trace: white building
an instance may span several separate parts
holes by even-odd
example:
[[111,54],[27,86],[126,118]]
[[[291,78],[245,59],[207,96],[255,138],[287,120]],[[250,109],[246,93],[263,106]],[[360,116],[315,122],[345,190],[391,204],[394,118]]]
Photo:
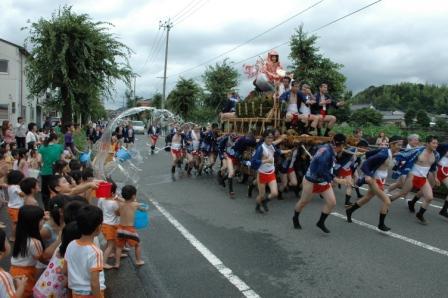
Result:
[[36,122],[40,128],[42,122],[42,107],[38,102],[37,98],[31,96],[26,84],[25,66],[26,56],[30,54],[23,47],[0,38],[0,125],[3,120],[8,120],[15,124],[17,122],[17,118],[21,116],[25,119],[25,123]]

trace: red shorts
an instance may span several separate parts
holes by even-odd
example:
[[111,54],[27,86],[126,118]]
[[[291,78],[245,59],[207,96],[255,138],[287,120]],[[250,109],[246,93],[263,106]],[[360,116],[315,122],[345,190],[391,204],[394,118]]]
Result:
[[171,149],[171,154],[175,156],[177,159],[182,158],[183,154],[182,149]]
[[227,160],[227,158],[231,160],[233,165],[235,165],[239,164],[239,162],[238,158],[237,158],[234,156],[230,155],[226,153],[224,153],[224,156]]
[[151,135],[151,139],[155,142],[157,142],[159,136],[157,135]]
[[198,156],[201,157],[202,156],[202,152],[198,150],[194,150],[194,152],[193,150],[191,154],[194,156]]
[[258,182],[261,184],[268,184],[273,181],[276,181],[275,171],[270,172],[272,173],[266,173],[258,172]]
[[321,114],[322,118],[326,116],[327,115],[327,111],[322,109],[320,111],[320,116]]
[[342,178],[343,178],[347,177],[352,176],[352,172],[351,169],[349,169],[341,168],[338,172],[338,176]]
[[376,177],[376,182],[379,188],[383,191],[384,191],[385,181],[385,180],[377,178]]
[[438,166],[437,177],[440,182],[441,182],[448,178],[448,167],[446,167]]
[[412,184],[415,189],[419,189],[423,187],[425,184],[427,180],[427,178],[426,177],[414,176],[413,177]]
[[299,114],[298,113],[294,113],[293,112],[291,121],[293,122],[297,122],[299,119]]
[[295,171],[295,169],[293,168],[288,168],[287,172],[288,174],[296,172]]
[[320,193],[324,192],[332,187],[330,183],[321,184],[317,183],[313,183],[313,193]]

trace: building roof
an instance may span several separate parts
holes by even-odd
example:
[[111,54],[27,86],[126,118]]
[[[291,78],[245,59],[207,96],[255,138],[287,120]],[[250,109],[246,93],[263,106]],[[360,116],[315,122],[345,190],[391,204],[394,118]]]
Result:
[[350,111],[355,111],[366,108],[375,109],[373,105],[371,104],[354,104],[350,105]]
[[23,53],[25,55],[29,55],[29,53],[24,47],[9,41],[5,40],[1,38],[0,37],[0,42],[3,42],[15,47],[17,47],[21,53]]

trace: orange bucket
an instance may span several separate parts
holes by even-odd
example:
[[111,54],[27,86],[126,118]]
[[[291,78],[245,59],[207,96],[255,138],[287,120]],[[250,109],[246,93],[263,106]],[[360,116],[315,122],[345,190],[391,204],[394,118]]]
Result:
[[112,188],[112,184],[108,182],[100,182],[97,189],[96,190],[96,197],[99,198],[111,198],[112,196],[112,191],[111,193]]

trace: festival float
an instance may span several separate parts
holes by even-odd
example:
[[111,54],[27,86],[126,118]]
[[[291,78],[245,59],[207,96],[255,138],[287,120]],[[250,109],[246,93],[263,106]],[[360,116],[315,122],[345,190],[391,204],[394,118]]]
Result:
[[243,65],[244,71],[248,78],[253,80],[254,89],[244,100],[236,102],[234,115],[221,120],[224,133],[228,133],[233,132],[239,135],[244,135],[252,131],[257,137],[261,136],[264,131],[269,128],[275,128],[287,135],[286,143],[292,146],[300,144],[317,144],[330,141],[331,137],[312,136],[305,134],[300,134],[296,129],[286,129],[285,121],[284,104],[280,103],[279,97],[283,91],[281,81],[285,77],[293,78],[293,74],[285,71],[282,66],[279,59],[279,55],[276,51],[272,50],[267,55],[266,59],[259,57],[254,65]]

